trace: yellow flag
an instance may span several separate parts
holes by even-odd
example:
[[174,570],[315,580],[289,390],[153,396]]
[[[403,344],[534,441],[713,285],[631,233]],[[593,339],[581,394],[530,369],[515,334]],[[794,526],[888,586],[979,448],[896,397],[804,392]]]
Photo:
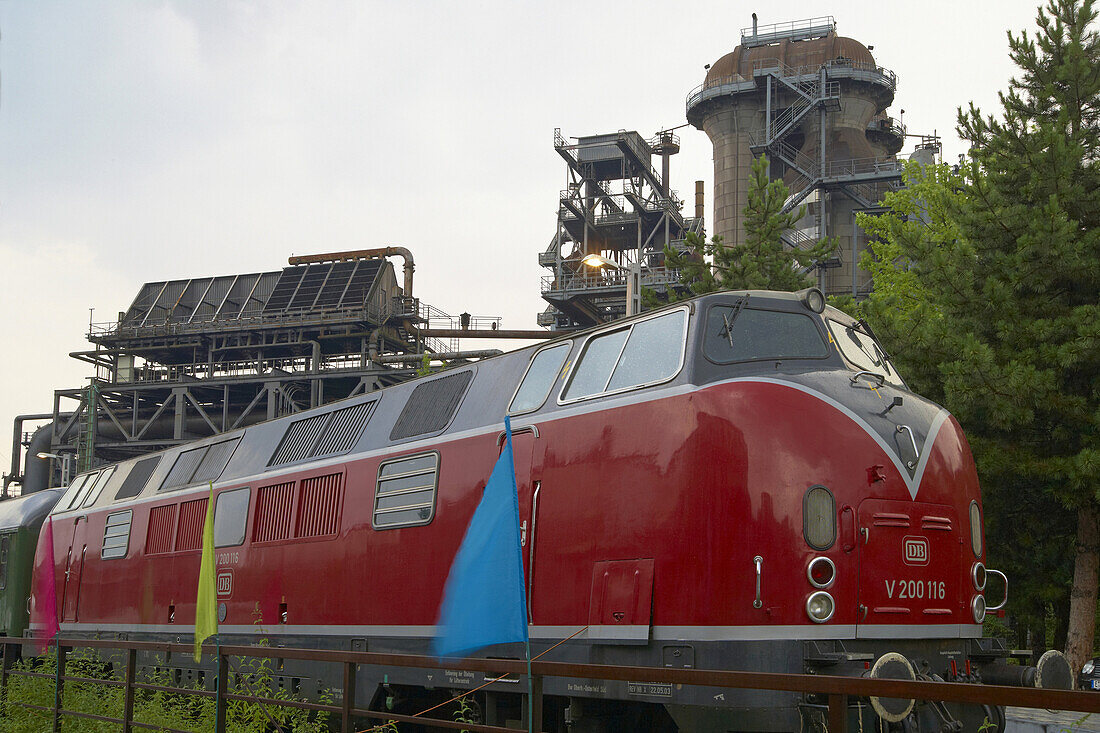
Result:
[[216,603],[214,532],[214,503],[213,484],[211,481],[209,496],[204,524],[201,561],[197,592],[194,645],[194,662],[201,662],[202,644],[207,638],[218,633],[218,627]]

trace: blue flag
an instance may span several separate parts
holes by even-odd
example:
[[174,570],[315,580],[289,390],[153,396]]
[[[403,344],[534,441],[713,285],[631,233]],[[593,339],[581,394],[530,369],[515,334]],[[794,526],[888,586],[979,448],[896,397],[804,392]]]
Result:
[[509,642],[526,642],[528,638],[527,616],[520,536],[518,492],[515,476],[510,420],[505,417],[506,443],[485,487],[481,500],[468,526],[466,534],[454,560],[444,590],[432,653],[438,657],[455,656],[494,644]]

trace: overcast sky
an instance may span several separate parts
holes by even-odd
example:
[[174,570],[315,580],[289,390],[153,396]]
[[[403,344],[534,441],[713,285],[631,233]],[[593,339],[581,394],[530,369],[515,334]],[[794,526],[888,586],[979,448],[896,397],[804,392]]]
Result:
[[[409,247],[416,257],[416,295],[446,312],[502,316],[504,328],[531,328],[543,305],[537,256],[553,236],[557,199],[566,171],[552,144],[556,126],[568,137],[635,129],[645,136],[684,123],[684,96],[704,78],[704,66],[734,48],[754,9],[764,24],[832,14],[841,34],[874,46],[875,59],[899,76],[893,116],[903,110],[909,132],[944,135],[944,159],[953,160],[964,148],[953,134],[956,108],[972,100],[991,112],[1014,70],[1008,60],[1005,30],[1033,29],[1036,2],[790,2],[757,6],[732,2],[420,2],[414,1],[126,2],[0,0],[0,333],[7,355],[0,363],[0,469],[9,470],[12,416],[51,410],[53,389],[80,386],[90,373],[67,353],[85,348],[90,307],[96,322],[110,321],[129,305],[143,281],[279,270],[289,255],[394,245]],[[711,145],[702,131],[684,128],[681,154],[673,159],[672,185],[690,202],[696,179],[705,180],[710,223]]]

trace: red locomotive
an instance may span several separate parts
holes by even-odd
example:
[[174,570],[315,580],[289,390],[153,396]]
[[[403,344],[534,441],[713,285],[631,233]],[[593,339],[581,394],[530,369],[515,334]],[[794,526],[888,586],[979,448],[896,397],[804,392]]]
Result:
[[[831,308],[814,288],[800,293],[732,292],[710,295],[341,402],[77,476],[52,514],[61,633],[190,641],[208,483],[214,481],[219,629],[226,644],[263,635],[288,646],[427,653],[448,568],[502,445],[504,414],[512,416],[532,645],[535,653],[587,627],[549,657],[559,661],[854,675],[883,674],[966,681],[1009,677],[1003,645],[982,636],[986,579],[981,497],[974,463],[960,426],[946,411],[909,391],[866,326]],[[820,702],[796,694],[549,679],[545,729],[741,731],[812,730],[823,717]],[[473,680],[420,670],[362,670],[358,694],[402,712],[447,693],[438,687],[469,688]],[[975,730],[985,718],[1003,730],[1001,712],[931,703],[878,710],[899,730],[936,730],[953,720]],[[340,685],[324,669],[286,667],[280,681],[306,695]],[[481,700],[493,720],[511,716],[522,691],[500,682]],[[851,712],[870,727],[877,716],[865,705]],[[195,677],[189,660],[174,661],[177,677]],[[519,649],[496,647],[488,653],[521,656]],[[1016,666],[1020,683],[1035,670]]]

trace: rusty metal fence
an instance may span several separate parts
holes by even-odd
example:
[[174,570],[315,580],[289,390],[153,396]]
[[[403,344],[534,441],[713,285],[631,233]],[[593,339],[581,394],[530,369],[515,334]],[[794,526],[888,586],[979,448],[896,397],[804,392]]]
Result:
[[[441,729],[457,729],[480,733],[512,733],[512,728],[393,713],[360,708],[355,696],[357,667],[367,665],[394,668],[419,668],[482,672],[488,685],[492,676],[525,679],[529,667],[525,660],[483,659],[448,660],[445,664],[429,656],[251,646],[207,646],[204,650],[217,658],[217,681],[214,690],[160,685],[139,680],[137,652],[192,653],[192,645],[164,643],[61,638],[50,644],[58,664],[54,675],[14,668],[15,649],[38,641],[6,638],[0,680],[0,699],[6,705],[18,705],[52,715],[52,731],[64,731],[63,719],[89,719],[119,724],[124,733],[142,729],[167,730],[171,733],[190,733],[134,721],[135,692],[146,691],[215,698],[218,721],[224,721],[227,702],[234,700],[275,707],[288,707],[328,713],[339,719],[342,733],[370,730],[374,724],[356,725],[357,720],[406,722]],[[1100,713],[1100,693],[947,682],[907,681],[822,675],[765,673],[699,669],[678,669],[533,661],[530,666],[533,694],[526,697],[525,719],[542,720],[542,680],[547,677],[640,682],[805,693],[822,696],[828,703],[827,730],[831,733],[848,733],[847,707],[850,698],[871,696],[975,704]],[[290,659],[339,665],[343,672],[342,695],[339,705],[228,692],[230,657],[258,659]],[[122,718],[106,717],[63,708],[65,682],[124,688]],[[65,674],[66,655],[75,648],[122,651],[127,659],[121,679],[90,679]],[[8,699],[9,679],[15,675],[56,679],[54,705],[49,707]],[[225,733],[224,722],[213,733]]]

